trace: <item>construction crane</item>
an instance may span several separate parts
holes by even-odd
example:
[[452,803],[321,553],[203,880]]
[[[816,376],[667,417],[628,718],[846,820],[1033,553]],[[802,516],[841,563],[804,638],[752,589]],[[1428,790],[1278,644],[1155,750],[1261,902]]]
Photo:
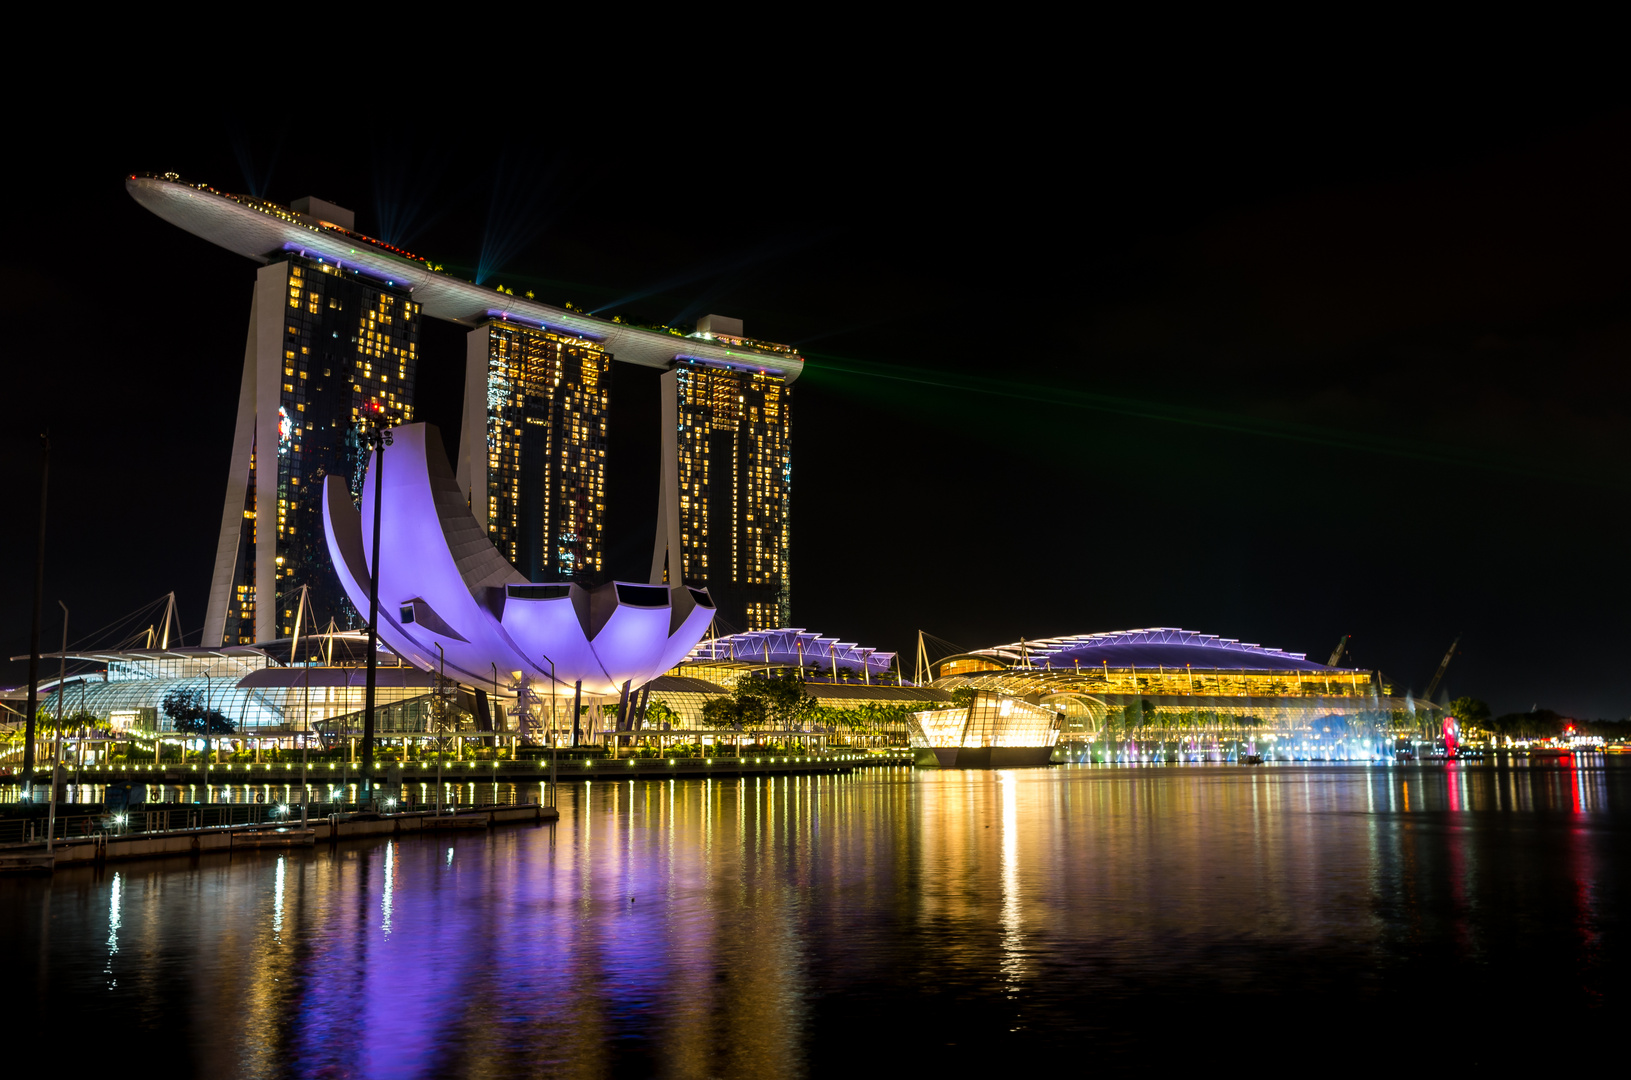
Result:
[[1327,663],[1326,667],[1334,667],[1338,664],[1347,648],[1351,635],[1344,635],[1339,641],[1332,653]]
[[1462,635],[1458,634],[1447,651],[1421,699],[1431,704],[1433,694],[1437,689],[1448,666],[1456,652]]

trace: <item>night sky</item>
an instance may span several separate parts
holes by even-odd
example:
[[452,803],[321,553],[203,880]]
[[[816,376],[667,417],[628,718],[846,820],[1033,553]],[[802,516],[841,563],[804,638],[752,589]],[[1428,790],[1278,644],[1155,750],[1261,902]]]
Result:
[[[1498,713],[1541,707],[1591,719],[1631,714],[1626,668],[1627,397],[1631,387],[1631,112],[1595,102],[1492,95],[1404,106],[1286,100],[1272,107],[1199,95],[1180,109],[1054,86],[1044,98],[902,95],[861,108],[813,94],[770,102],[676,100],[663,115],[572,117],[564,103],[539,124],[412,107],[380,111],[366,133],[346,129],[342,111],[309,125],[248,97],[225,108],[139,94],[89,117],[28,120],[7,179],[10,234],[0,264],[8,343],[0,456],[8,497],[0,576],[0,640],[9,656],[28,650],[39,429],[54,440],[43,641],[55,649],[61,598],[73,608],[73,641],[173,588],[190,644],[201,625],[221,509],[255,265],[153,217],[125,193],[128,173],[159,170],[282,203],[311,194],[355,209],[359,228],[484,282],[642,321],[689,322],[709,312],[743,318],[749,335],[799,345],[809,361],[794,390],[793,605],[795,625],[910,655],[918,628],[968,648],[1067,633],[1172,625],[1325,658],[1342,634],[1353,634],[1352,660],[1420,693],[1455,635],[1465,635],[1444,687],[1487,699]],[[608,531],[617,575],[640,580],[648,565],[656,492],[656,373],[617,365]],[[426,322],[417,393],[420,414],[457,444],[465,328]]]

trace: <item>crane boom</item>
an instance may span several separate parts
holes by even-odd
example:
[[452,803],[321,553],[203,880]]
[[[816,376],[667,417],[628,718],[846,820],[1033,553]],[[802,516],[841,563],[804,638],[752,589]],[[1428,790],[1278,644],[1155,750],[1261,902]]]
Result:
[[1327,663],[1326,667],[1335,667],[1341,659],[1348,645],[1351,635],[1344,635],[1339,641],[1336,647],[1333,651]]
[[1432,695],[1436,690],[1451,660],[1455,653],[1462,635],[1458,634],[1443,658],[1436,672],[1422,697],[1423,701],[1431,702]]

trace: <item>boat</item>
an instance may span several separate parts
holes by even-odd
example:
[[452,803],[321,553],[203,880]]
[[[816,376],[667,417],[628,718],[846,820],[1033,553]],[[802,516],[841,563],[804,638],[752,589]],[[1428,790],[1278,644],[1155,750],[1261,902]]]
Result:
[[1062,726],[1061,714],[1015,697],[979,690],[968,705],[912,713],[909,717],[909,739],[917,766],[931,768],[1006,768],[1048,766]]

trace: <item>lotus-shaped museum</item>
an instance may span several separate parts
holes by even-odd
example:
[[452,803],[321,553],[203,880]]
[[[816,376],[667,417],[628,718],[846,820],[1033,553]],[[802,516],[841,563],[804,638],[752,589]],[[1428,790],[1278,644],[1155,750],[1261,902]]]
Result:
[[393,441],[384,452],[379,567],[370,563],[378,451],[369,459],[359,513],[342,478],[328,476],[323,490],[325,531],[335,570],[353,605],[366,614],[372,573],[379,574],[378,636],[407,661],[429,671],[444,667],[449,677],[477,687],[529,683],[540,693],[571,693],[579,682],[585,696],[609,696],[643,684],[681,662],[707,631],[715,609],[705,589],[616,582],[589,590],[570,583],[538,584],[528,581],[502,557],[470,511],[454,477],[437,428],[421,423],[392,428]]

